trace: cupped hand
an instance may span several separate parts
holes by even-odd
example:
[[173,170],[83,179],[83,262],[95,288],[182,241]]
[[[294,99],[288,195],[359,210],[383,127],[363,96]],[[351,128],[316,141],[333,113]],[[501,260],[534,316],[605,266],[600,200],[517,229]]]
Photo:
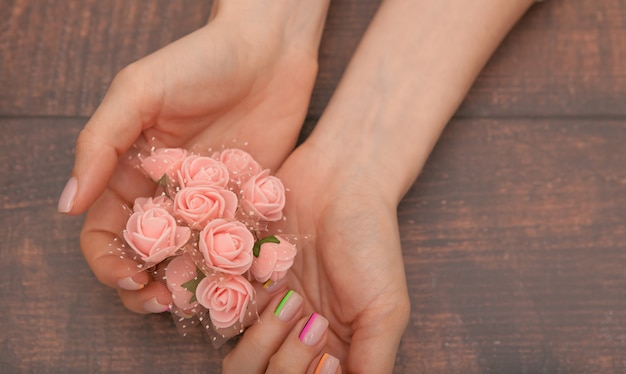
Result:
[[156,185],[130,164],[129,156],[138,149],[152,145],[203,150],[225,146],[241,147],[250,153],[265,167],[275,170],[293,148],[305,116],[317,69],[316,55],[308,49],[284,45],[281,30],[247,20],[241,14],[231,19],[218,13],[205,27],[128,66],[117,75],[102,102],[78,137],[75,164],[71,178],[60,199],[59,210],[64,213],[77,214],[89,208],[81,235],[81,247],[86,260],[98,279],[105,284],[118,288],[124,304],[135,312],[159,312],[165,310],[172,299],[164,285],[152,281],[145,272],[138,272],[135,262],[111,251],[111,245],[123,230],[126,218],[123,207],[131,204],[135,197],[153,194]]
[[[368,172],[360,172],[355,162],[339,162],[327,159],[325,151],[305,142],[285,162],[277,174],[288,189],[287,197],[285,233],[311,234],[314,239],[301,248],[294,264],[288,275],[288,287],[303,295],[305,314],[317,312],[326,317],[329,322],[326,351],[340,359],[348,372],[361,372],[382,373],[392,371],[399,342],[408,322],[410,308],[397,224],[396,202],[386,198],[386,194],[378,186],[380,182],[367,179]],[[242,355],[242,350],[236,350],[230,355]]]

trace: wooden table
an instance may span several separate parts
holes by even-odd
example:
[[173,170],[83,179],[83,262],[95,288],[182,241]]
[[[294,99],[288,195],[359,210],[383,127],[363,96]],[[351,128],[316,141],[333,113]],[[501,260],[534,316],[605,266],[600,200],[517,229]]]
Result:
[[[400,230],[412,303],[412,317],[396,358],[397,373],[595,373],[626,372],[626,3],[622,0],[552,0],[533,7],[498,49],[442,136],[424,170],[399,207]],[[0,2],[0,189],[2,212],[0,224],[0,373],[27,372],[78,373],[99,372],[218,372],[222,351],[214,351],[202,337],[179,337],[168,315],[137,316],[125,310],[114,291],[98,284],[82,258],[77,241],[83,217],[66,217],[56,214],[57,198],[71,170],[74,140],[119,68],[202,26],[210,13],[209,1],[125,0],[5,0]],[[304,131],[309,131],[322,112],[360,36],[377,7],[376,0],[337,0],[332,3],[320,55],[320,71]]]

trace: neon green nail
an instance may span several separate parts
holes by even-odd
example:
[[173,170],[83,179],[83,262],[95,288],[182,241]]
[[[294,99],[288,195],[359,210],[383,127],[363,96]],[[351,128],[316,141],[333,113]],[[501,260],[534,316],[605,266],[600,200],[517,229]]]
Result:
[[278,316],[278,315],[291,295],[292,295],[294,291],[293,290],[289,290],[282,299],[277,307],[275,311],[275,315]]

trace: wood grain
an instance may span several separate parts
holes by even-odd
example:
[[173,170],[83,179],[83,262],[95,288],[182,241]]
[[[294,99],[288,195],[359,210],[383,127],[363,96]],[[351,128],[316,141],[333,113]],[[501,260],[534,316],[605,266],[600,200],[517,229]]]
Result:
[[[7,21],[0,30],[0,77],[0,115],[40,115],[89,116],[103,96],[114,75],[124,66],[202,26],[208,17],[211,5],[204,1],[170,2],[161,0],[141,1],[80,1],[48,2],[41,0],[16,0],[0,2],[0,14],[6,14]],[[561,116],[624,115],[626,98],[626,6],[621,0],[604,0],[591,2],[583,0],[554,0],[534,7],[511,33],[478,80],[458,113],[463,116]],[[310,118],[319,118],[352,53],[378,5],[378,1],[343,0],[332,3],[320,53],[320,70],[309,112]]]
[[0,34],[0,88],[0,115],[31,115],[86,116],[91,114],[104,95],[115,74],[126,65],[191,32],[207,22],[210,9],[210,1],[187,1],[173,2],[165,0],[143,1],[139,0],[119,1],[75,0],[71,1],[16,0],[0,2],[0,14],[5,15]]
[[[626,371],[626,151],[625,75],[626,37],[626,5],[621,0],[554,0],[535,6],[511,33],[483,71],[452,123],[447,128],[417,181],[397,209],[412,307],[411,321],[399,348],[395,373],[606,373]],[[181,338],[168,316],[139,316],[125,310],[114,291],[98,284],[85,263],[77,246],[82,218],[56,215],[56,200],[72,166],[74,140],[118,69],[201,26],[209,15],[210,1],[77,1],[12,0],[0,2],[0,173],[3,179],[0,185],[0,311],[0,373],[170,372],[220,373],[220,359],[231,347],[215,351],[201,334]],[[320,70],[304,133],[311,130],[328,100],[364,29],[378,6],[378,1],[340,0],[332,4],[320,53]]]
[[535,116],[623,116],[626,112],[626,14],[626,3],[619,0],[586,1],[582,0],[552,0],[534,6],[511,33],[493,57],[475,84],[458,113],[463,116]]
[[626,160],[626,153],[619,151],[626,140],[626,128],[623,122],[595,120],[539,121],[499,120],[457,120],[449,126],[416,184],[406,197],[399,209],[404,252],[413,305],[412,323],[402,344],[398,365],[399,372],[507,372],[551,373],[560,372],[622,372],[625,368],[621,358],[626,352],[626,302],[624,298],[626,251],[626,171],[622,166]]

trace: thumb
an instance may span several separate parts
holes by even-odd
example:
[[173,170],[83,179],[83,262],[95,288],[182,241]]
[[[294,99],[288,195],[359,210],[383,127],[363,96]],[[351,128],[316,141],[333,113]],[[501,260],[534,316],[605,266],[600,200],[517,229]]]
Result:
[[60,197],[57,210],[62,213],[77,214],[84,212],[100,195],[106,187],[116,168],[120,155],[127,151],[140,135],[143,129],[151,125],[154,119],[154,100],[142,82],[141,75],[131,65],[120,72],[113,81],[105,97],[79,135],[76,144],[75,162],[71,177],[67,183]]

